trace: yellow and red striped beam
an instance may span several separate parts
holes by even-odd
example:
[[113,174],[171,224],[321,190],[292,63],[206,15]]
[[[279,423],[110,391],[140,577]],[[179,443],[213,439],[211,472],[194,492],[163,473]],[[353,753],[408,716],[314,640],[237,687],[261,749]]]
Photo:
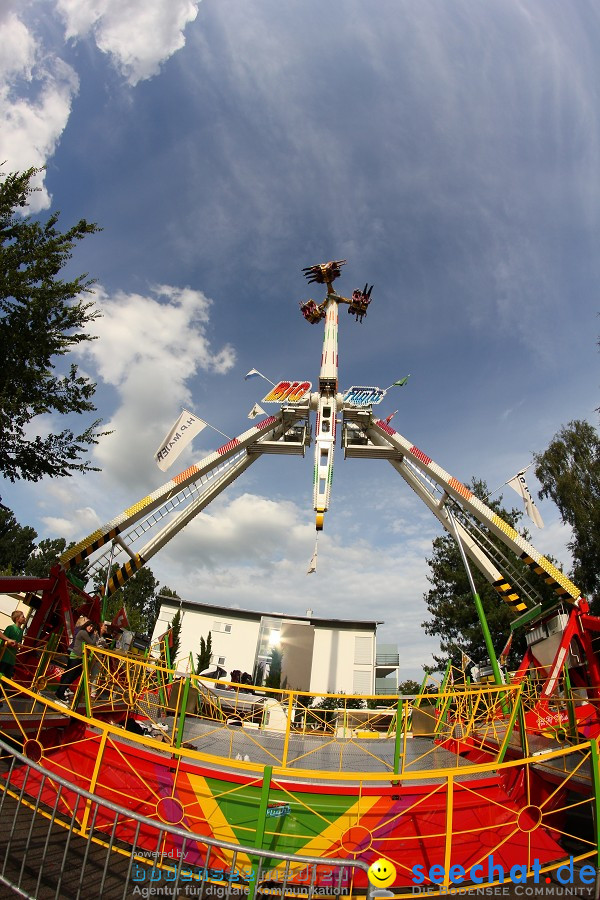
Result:
[[[546,558],[542,555],[511,526],[479,499],[463,484],[444,470],[422,451],[397,432],[386,421],[376,420],[371,424],[375,432],[383,436],[390,444],[403,452],[405,456],[443,488],[461,507],[469,511],[479,522],[487,527],[497,536],[528,566],[549,585],[560,598],[574,604],[581,596],[581,592],[572,581]],[[507,601],[513,592],[508,583],[506,590],[499,584],[493,585]],[[515,594],[515,609],[521,611],[516,602],[519,596]]]

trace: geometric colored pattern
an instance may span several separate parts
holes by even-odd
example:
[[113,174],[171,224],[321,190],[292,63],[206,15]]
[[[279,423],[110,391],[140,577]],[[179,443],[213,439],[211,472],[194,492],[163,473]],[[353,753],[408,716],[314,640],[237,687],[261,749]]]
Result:
[[519,613],[525,612],[528,609],[526,605],[508,582],[503,578],[493,583],[493,587],[507,604],[512,611]]
[[[515,864],[530,868],[535,858],[544,866],[565,858],[565,850],[556,842],[554,829],[560,826],[554,810],[562,804],[563,794],[555,785],[547,789],[533,768],[518,767],[476,778],[438,779],[438,783],[388,783],[382,786],[322,785],[272,779],[268,799],[269,808],[285,805],[288,814],[267,820],[261,847],[279,853],[320,857],[325,867],[328,857],[360,859],[369,864],[382,857],[394,863],[397,873],[395,884],[411,886],[416,865],[426,874],[432,865],[485,866],[490,856],[507,871]],[[179,825],[187,830],[233,844],[256,846],[257,820],[262,788],[261,773],[223,773],[181,758],[174,764],[149,748],[123,744],[115,735],[109,735],[102,752],[102,767],[95,766],[102,739],[88,730],[81,737],[44,751],[43,768],[149,819],[164,821],[166,811],[175,810]],[[61,797],[63,817],[81,825],[85,803],[76,810],[73,795],[63,788]],[[186,863],[202,867],[206,859],[205,844],[187,844]],[[109,811],[101,809],[94,825],[96,835],[110,834],[113,822]],[[126,843],[133,839],[137,822],[121,821],[117,837]],[[155,851],[156,837],[141,826],[137,846]],[[176,858],[181,838],[167,837],[162,852]],[[218,851],[219,864],[228,869],[233,853],[222,846]],[[38,783],[32,770],[25,789],[30,796],[37,796]],[[54,803],[53,787],[47,782],[41,801]],[[253,859],[239,852],[236,866],[250,868]],[[303,868],[299,863],[295,870],[300,881]],[[448,843],[449,806],[452,831]]]
[[536,560],[532,558],[528,553],[522,553],[521,558],[526,565],[531,568],[534,573],[543,578],[546,583],[554,588],[556,594],[562,598],[568,600],[573,596],[573,590],[577,590],[570,580],[551,563],[545,557],[541,556]]

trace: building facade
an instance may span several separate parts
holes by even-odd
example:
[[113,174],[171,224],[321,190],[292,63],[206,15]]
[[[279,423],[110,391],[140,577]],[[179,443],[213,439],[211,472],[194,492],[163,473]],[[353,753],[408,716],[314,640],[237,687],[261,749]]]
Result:
[[[381,621],[345,620],[315,617],[309,609],[305,617],[230,608],[164,597],[154,632],[153,641],[166,632],[177,612],[181,612],[180,645],[176,662],[179,670],[189,670],[189,656],[193,653],[194,667],[202,636],[206,641],[210,631],[212,648],[212,664],[224,668],[229,678],[233,671],[245,672],[254,677],[260,667],[263,676],[267,675],[273,660],[273,650],[277,650],[281,660],[281,685],[291,689],[320,693],[375,694],[377,677],[382,675],[377,666],[376,630]],[[396,666],[395,690],[398,683]]]

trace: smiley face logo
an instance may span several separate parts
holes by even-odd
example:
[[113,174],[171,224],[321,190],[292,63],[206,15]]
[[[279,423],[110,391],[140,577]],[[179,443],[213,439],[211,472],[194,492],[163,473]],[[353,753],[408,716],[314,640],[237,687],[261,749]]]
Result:
[[384,858],[380,858],[370,865],[368,872],[368,877],[371,884],[376,887],[385,888],[392,884],[396,876],[396,870],[394,865],[388,860]]

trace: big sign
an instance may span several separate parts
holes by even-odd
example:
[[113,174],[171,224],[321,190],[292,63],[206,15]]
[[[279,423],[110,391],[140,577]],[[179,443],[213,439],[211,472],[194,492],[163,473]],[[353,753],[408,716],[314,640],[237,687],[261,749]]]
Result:
[[281,381],[263,398],[262,402],[287,403],[299,403],[311,389],[312,383],[305,381],[301,382],[295,381]]

